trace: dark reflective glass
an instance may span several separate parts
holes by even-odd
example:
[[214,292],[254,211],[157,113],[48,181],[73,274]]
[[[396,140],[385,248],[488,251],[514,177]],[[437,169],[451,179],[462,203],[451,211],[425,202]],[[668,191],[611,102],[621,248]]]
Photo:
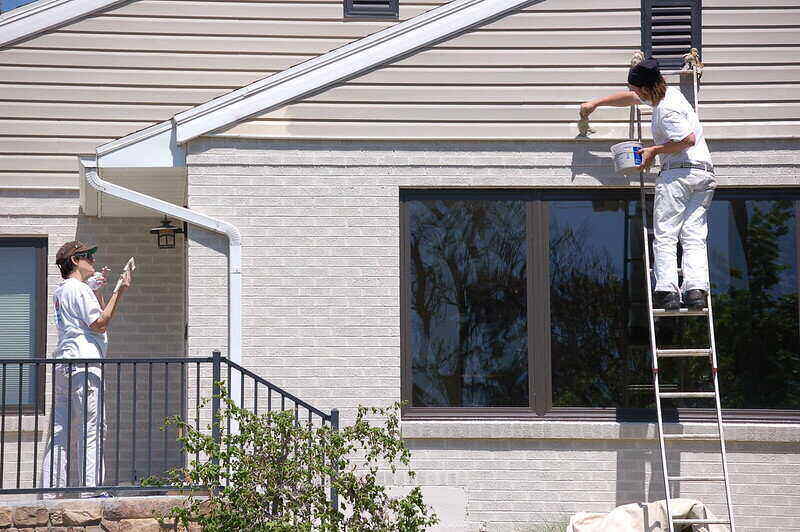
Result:
[[[409,248],[410,311],[408,344],[412,352],[413,406],[528,406],[528,382],[527,305],[543,304],[534,292],[526,302],[526,200],[484,195],[466,199],[437,197],[407,201]],[[651,411],[654,406],[647,317],[640,205],[635,193],[543,193],[546,227],[532,227],[531,242],[537,242],[539,230],[549,235],[550,361],[553,406],[618,408],[623,418]],[[798,201],[784,193],[718,191],[709,214],[709,253],[723,407],[800,410],[800,316],[798,297]],[[675,358],[660,361],[662,391],[702,391],[714,389],[710,367],[706,358]],[[709,347],[708,327],[703,318],[663,318],[655,320],[658,345],[663,348]],[[675,416],[674,407],[712,408],[710,400],[663,401],[667,418]],[[547,357],[547,353],[535,352],[531,356]]]
[[[710,214],[710,239],[711,275],[717,349],[719,356],[721,397],[724,408],[800,409],[800,342],[797,269],[797,220],[798,202],[791,199],[777,199],[786,195],[776,192],[770,200],[740,195],[718,198],[713,204]],[[680,341],[685,343],[698,341],[704,330],[687,329]]]
[[475,199],[419,199],[406,202],[410,243],[409,266],[410,296],[409,331],[413,378],[413,406],[478,407],[529,406],[526,282],[526,201],[482,196]]
[[[572,201],[550,201],[551,360],[553,371],[553,404],[559,406],[642,408],[654,406],[643,288],[641,230],[636,201]],[[721,394],[724,408],[800,409],[800,314],[798,310],[796,201],[739,195],[717,196],[709,213],[709,252]],[[703,358],[664,359],[660,362],[662,391],[713,391],[709,361]],[[703,318],[663,318],[655,321],[659,347],[667,348],[709,347],[708,325]],[[665,409],[677,407],[712,407],[710,400],[664,400]]]
[[652,394],[648,355],[649,345],[645,308],[641,227],[638,202],[613,199],[593,200],[556,200],[547,202],[549,222],[551,354],[553,406],[644,407],[652,403]]

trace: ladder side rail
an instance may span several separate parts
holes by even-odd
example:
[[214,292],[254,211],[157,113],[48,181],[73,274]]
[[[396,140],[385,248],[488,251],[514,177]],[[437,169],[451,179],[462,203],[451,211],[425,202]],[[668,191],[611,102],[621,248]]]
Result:
[[713,313],[711,292],[709,278],[708,306],[709,336],[710,340],[712,372],[716,413],[718,428],[722,466],[726,499],[731,531],[735,532],[734,516],[730,486],[730,481],[727,460],[727,454],[724,434],[719,383],[718,376],[718,363],[716,351],[715,331],[713,319]]
[[[650,340],[651,348],[651,360],[654,383],[654,387],[657,416],[658,433],[665,491],[665,497],[666,511],[668,516],[669,532],[674,532],[671,510],[671,497],[667,466],[659,385],[660,385],[654,317],[653,312],[653,299],[650,269],[650,247],[648,230],[646,200],[644,180],[644,170],[639,173],[643,239],[644,247],[644,268],[647,297]],[[636,110],[637,132],[637,140],[642,143],[641,113],[637,106]]]
[[[719,386],[718,371],[718,364],[713,313],[712,298],[710,282],[710,274],[709,276],[709,289],[707,294],[709,334],[711,353],[712,374],[715,398],[715,404],[719,438],[726,500],[731,531],[735,532],[735,525],[729,474],[723,424],[721,404],[721,395]],[[699,100],[698,73],[695,68],[691,68],[692,76],[692,83],[694,102],[694,108],[699,120]]]

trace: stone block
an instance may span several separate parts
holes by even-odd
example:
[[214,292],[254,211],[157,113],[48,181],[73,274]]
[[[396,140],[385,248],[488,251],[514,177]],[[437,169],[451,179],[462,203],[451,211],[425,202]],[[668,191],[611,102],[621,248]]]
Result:
[[147,518],[145,519],[125,519],[117,521],[103,520],[101,523],[102,530],[106,532],[160,532],[163,530],[168,530],[172,527],[167,526],[162,527],[158,520],[153,518]]
[[12,526],[13,522],[13,509],[9,507],[5,506],[0,506],[0,528],[6,528]]
[[48,526],[49,516],[48,508],[31,506],[19,506],[14,509],[13,516],[14,525],[17,527],[44,527]]
[[106,502],[103,518],[107,520],[140,519],[158,517],[162,516],[172,508],[183,504],[184,497],[128,497],[124,498],[112,499]]
[[70,501],[61,502],[57,505],[51,516],[51,524],[67,526],[81,526],[94,525],[99,524],[103,516],[103,508],[102,503],[98,501],[82,500],[68,500]]

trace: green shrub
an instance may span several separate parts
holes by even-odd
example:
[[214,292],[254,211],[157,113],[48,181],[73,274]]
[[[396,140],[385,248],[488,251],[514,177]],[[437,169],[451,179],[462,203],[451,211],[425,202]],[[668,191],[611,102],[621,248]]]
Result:
[[[185,505],[173,508],[164,517],[184,527],[195,521],[207,532],[228,531],[363,531],[378,532],[423,530],[439,521],[431,509],[425,505],[419,488],[415,487],[405,497],[391,497],[377,479],[379,470],[387,467],[395,474],[398,464],[409,467],[410,454],[399,434],[399,403],[387,409],[359,407],[353,424],[334,431],[329,426],[317,427],[296,420],[294,411],[278,411],[258,415],[236,406],[223,391],[224,406],[215,422],[221,434],[219,443],[208,432],[200,432],[178,416],[168,419],[166,424],[176,426],[186,452],[191,459],[185,468],[172,469],[164,478],[146,480],[149,485],[197,486],[220,487],[209,490],[208,498],[191,494]],[[331,486],[338,492],[339,509],[332,507],[329,496]],[[238,426],[238,431],[226,432],[227,416]],[[367,416],[384,418],[381,426],[374,426],[367,420]],[[413,479],[414,473],[409,469],[405,472]]]

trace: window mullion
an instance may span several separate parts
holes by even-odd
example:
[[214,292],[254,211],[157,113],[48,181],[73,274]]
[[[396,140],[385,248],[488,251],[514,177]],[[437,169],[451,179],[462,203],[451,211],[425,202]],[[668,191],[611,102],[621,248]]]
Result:
[[532,403],[534,411],[542,416],[552,408],[552,384],[550,359],[549,258],[549,243],[547,217],[547,206],[538,192],[533,192],[528,211],[528,233],[529,237],[527,298],[528,312],[528,329],[531,375]]

